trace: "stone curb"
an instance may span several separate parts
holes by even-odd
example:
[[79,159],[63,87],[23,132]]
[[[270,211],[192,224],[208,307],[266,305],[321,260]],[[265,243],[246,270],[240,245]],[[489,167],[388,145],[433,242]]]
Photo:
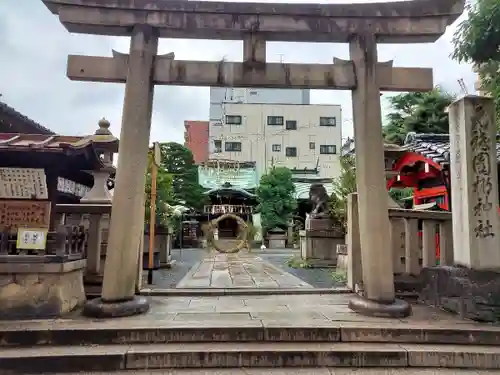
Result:
[[352,293],[352,290],[348,288],[339,287],[337,288],[292,288],[288,289],[284,288],[188,288],[166,289],[149,289],[145,288],[141,290],[140,295],[149,296],[231,296],[276,295],[299,295],[338,294],[348,294]]

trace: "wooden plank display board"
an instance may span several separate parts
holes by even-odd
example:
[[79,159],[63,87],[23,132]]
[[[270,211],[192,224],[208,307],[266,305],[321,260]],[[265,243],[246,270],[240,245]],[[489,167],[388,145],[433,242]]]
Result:
[[47,229],[33,228],[19,228],[17,237],[16,248],[26,250],[45,250],[46,246],[47,237],[48,231]]
[[27,199],[48,200],[48,192],[45,173],[43,169],[21,168],[0,168],[0,199]]
[[33,201],[11,200],[0,200],[0,232],[8,228],[10,233],[17,233],[19,228],[35,228],[48,229],[50,224],[51,201]]

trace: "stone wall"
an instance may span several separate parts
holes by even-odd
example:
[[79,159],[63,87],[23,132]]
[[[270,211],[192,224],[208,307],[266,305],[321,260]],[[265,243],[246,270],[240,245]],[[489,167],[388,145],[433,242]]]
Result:
[[83,304],[86,299],[83,284],[83,271],[86,264],[86,259],[63,263],[41,264],[28,264],[24,263],[14,264],[0,264],[0,319],[30,319],[59,317],[73,310]]

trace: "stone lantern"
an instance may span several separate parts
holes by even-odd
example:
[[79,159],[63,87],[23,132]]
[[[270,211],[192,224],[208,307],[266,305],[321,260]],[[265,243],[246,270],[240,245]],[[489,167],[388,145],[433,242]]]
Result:
[[113,154],[118,152],[118,139],[109,131],[110,123],[104,117],[99,121],[98,126],[99,126],[94,135],[85,138],[80,142],[85,143],[92,142],[97,154],[101,161],[101,168],[94,170],[86,171],[94,177],[94,184],[91,190],[81,199],[81,203],[104,204],[109,204],[113,200],[108,187],[108,181],[111,174],[115,172],[115,168],[113,165]]

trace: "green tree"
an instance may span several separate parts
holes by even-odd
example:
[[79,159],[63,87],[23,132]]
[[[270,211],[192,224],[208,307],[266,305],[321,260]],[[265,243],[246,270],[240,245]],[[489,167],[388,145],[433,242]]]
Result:
[[387,115],[387,124],[384,126],[383,131],[386,142],[401,145],[403,144],[406,136],[409,132],[441,134],[447,134],[449,131],[448,115],[446,111],[447,107],[452,103],[455,98],[452,94],[446,92],[437,87],[430,91],[422,93],[421,92],[403,93],[389,98],[392,111]]
[[496,0],[477,0],[467,6],[468,18],[460,23],[455,33],[453,40],[455,49],[453,54],[453,58],[460,62],[474,63],[478,70],[482,88],[491,95],[494,100],[497,116],[497,127],[500,127],[500,1]]
[[333,180],[333,191],[330,197],[330,214],[332,219],[342,224],[344,228],[346,228],[347,222],[347,199],[348,195],[357,191],[356,182],[355,158],[350,155],[343,155],[340,159],[340,175]]
[[492,61],[500,61],[500,2],[497,0],[477,0],[467,5],[468,18],[460,23],[454,35],[453,41],[455,50],[452,56],[460,62],[472,62],[476,64],[483,64]]
[[194,162],[193,155],[189,149],[178,143],[171,142],[160,144],[162,160],[162,166],[165,171],[173,176],[173,191],[178,202],[187,206],[197,209],[202,209],[206,201],[203,189],[198,182],[198,169]]
[[[173,205],[175,201],[175,195],[173,189],[173,176],[165,171],[162,167],[159,167],[157,174],[157,184],[156,207],[156,218],[155,220],[158,225],[167,225],[170,214],[168,207],[168,205]],[[152,177],[151,169],[152,163],[152,157],[150,153],[148,160],[148,168],[146,174],[145,199],[145,222],[149,224],[150,216],[151,199]]]
[[295,190],[295,186],[292,179],[292,173],[288,168],[282,167],[273,167],[267,174],[262,176],[256,192],[257,193],[258,205],[257,209],[261,214],[261,219],[263,232],[265,233],[269,230],[276,228],[286,229],[297,207],[297,203],[294,196]]
[[[348,195],[357,192],[355,158],[350,155],[343,155],[340,159],[340,173],[338,177],[333,180],[333,191],[330,197],[329,207],[332,219],[338,222],[346,229],[347,225],[347,199]],[[398,202],[400,200],[413,195],[413,188],[404,188],[402,189],[390,189],[389,196]]]

